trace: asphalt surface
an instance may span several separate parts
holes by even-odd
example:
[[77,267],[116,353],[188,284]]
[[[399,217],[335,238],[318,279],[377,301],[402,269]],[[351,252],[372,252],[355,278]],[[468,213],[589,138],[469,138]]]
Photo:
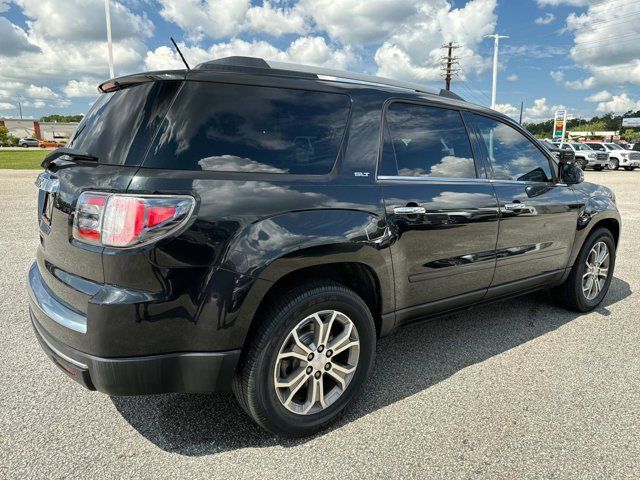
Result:
[[638,204],[640,172],[586,172],[587,179],[615,188],[624,223],[615,276],[604,304],[588,316],[569,313],[552,305],[546,293],[539,293],[406,328],[379,343],[375,372],[364,394],[335,427],[308,440],[279,440],[257,428],[235,403],[231,395],[168,395],[144,397],[113,397],[86,391],[64,376],[43,354],[32,333],[28,318],[25,276],[37,246],[34,172],[0,171],[0,478],[267,478],[289,479],[414,478],[640,478],[640,298],[635,293],[640,285],[640,234]]

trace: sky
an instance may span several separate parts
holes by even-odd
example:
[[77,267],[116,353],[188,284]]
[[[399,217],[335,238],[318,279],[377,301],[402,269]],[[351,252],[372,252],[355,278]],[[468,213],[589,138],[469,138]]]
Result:
[[[452,82],[452,90],[473,103],[490,106],[493,51],[493,41],[484,35],[496,33],[510,37],[501,40],[496,109],[516,117],[524,101],[524,120],[534,122],[550,119],[557,108],[566,108],[573,117],[587,118],[609,112],[620,113],[640,108],[640,0],[178,0],[110,0],[116,76],[143,71],[182,67],[181,62],[171,47],[169,36],[175,37],[190,65],[228,55],[246,55],[374,74],[439,88],[443,86],[441,71],[442,44],[454,41],[460,70]],[[96,86],[109,77],[105,21],[104,0],[0,0],[0,117],[17,117],[19,101],[25,117],[86,113],[97,96]]]

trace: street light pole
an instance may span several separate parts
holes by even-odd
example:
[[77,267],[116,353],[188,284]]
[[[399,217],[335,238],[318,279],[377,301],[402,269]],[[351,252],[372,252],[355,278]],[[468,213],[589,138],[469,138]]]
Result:
[[491,107],[494,109],[496,105],[497,75],[498,65],[498,59],[499,39],[504,38],[510,38],[507,36],[496,34],[492,34],[488,35],[485,35],[485,38],[494,38],[494,46],[493,69],[493,75]]
[[105,9],[106,23],[107,37],[108,47],[109,65],[110,79],[115,77],[114,71],[113,54],[112,41],[111,28],[110,13],[109,4],[109,0],[105,0]]

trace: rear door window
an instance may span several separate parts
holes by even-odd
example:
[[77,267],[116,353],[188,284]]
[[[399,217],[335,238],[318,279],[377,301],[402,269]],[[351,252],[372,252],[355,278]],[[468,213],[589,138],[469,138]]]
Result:
[[398,176],[448,178],[476,178],[476,170],[468,136],[460,112],[448,109],[401,102],[395,102],[389,105],[385,115],[385,128],[380,170],[381,176]]
[[100,94],[90,110],[80,123],[67,146],[90,154],[98,158],[100,163],[123,165],[141,165],[149,145],[182,81],[154,81],[136,85],[109,93]]
[[323,175],[330,172],[336,160],[347,125],[350,103],[348,95],[303,90],[193,81],[186,83],[169,112],[153,148],[145,162],[144,167],[156,168],[285,174]]

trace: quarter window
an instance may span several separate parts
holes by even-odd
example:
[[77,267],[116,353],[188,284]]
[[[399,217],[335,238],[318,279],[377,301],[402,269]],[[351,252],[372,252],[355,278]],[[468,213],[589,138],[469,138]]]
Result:
[[517,130],[506,124],[490,118],[478,115],[473,115],[480,133],[483,145],[492,168],[492,179],[507,180],[548,182],[553,179],[549,162],[547,158],[533,143]]
[[475,166],[466,129],[459,111],[408,103],[394,102],[386,110],[384,138],[381,160],[381,175],[423,177],[476,178]]
[[346,129],[350,105],[350,97],[340,94],[280,88],[187,81],[167,114],[164,124],[157,135],[157,143],[145,161],[144,167],[190,170],[204,170],[234,172],[319,175],[329,173],[333,167]]

